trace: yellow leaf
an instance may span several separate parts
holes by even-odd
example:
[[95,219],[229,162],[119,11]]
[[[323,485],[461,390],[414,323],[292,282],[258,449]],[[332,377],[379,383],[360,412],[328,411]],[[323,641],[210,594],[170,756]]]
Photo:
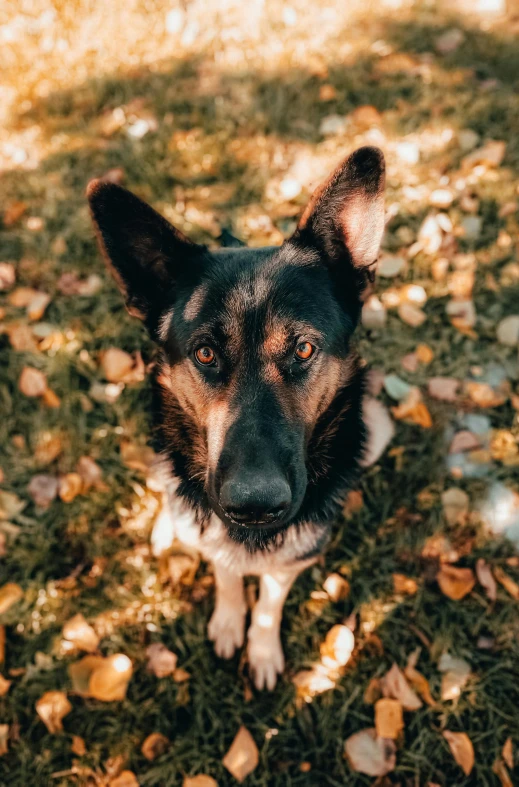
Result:
[[0,588],[0,614],[5,613],[11,606],[22,598],[24,594],[22,589],[17,583],[8,583]]
[[72,706],[64,692],[58,691],[47,691],[36,703],[36,710],[38,715],[44,723],[50,733],[54,734],[63,730],[62,719],[72,710]]
[[420,699],[414,691],[409,685],[404,675],[397,665],[393,664],[390,670],[380,679],[380,683],[382,690],[384,696],[399,700],[405,710],[416,710],[422,707],[422,703]]
[[160,756],[166,751],[170,743],[169,739],[160,733],[156,732],[147,736],[141,747],[141,751],[145,758],[151,761]]
[[345,742],[344,754],[353,770],[373,777],[384,776],[394,770],[396,763],[396,749],[394,741],[378,737],[375,728],[369,728],[360,731],[349,737]]
[[519,600],[519,585],[507,574],[499,567],[494,567],[494,574],[496,578],[509,594],[511,596],[516,600]]
[[335,668],[343,666],[349,661],[355,645],[355,641],[353,633],[347,626],[341,625],[334,625],[327,634],[325,640],[322,644],[320,650],[322,663],[326,667],[331,668]]
[[473,589],[476,581],[473,571],[468,568],[459,568],[443,563],[437,575],[437,580],[443,594],[453,600],[460,600],[470,593]]
[[443,736],[446,740],[451,750],[453,756],[456,762],[462,769],[466,776],[470,775],[474,765],[474,753],[473,746],[471,741],[466,733],[451,732],[447,730],[443,732]]
[[95,631],[87,622],[82,614],[77,614],[66,623],[63,628],[63,637],[67,640],[73,643],[81,650],[92,652],[97,649],[99,642],[99,638]]
[[223,764],[235,779],[241,783],[257,766],[259,762],[259,754],[256,744],[249,731],[242,725],[238,731],[228,751],[222,760]]
[[403,710],[401,703],[397,700],[388,698],[380,698],[375,705],[375,726],[377,734],[380,738],[397,739],[404,727]]

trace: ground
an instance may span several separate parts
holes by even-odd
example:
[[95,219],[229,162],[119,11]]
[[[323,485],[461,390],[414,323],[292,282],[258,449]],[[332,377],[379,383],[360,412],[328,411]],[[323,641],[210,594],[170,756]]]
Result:
[[[518,311],[519,51],[515,21],[450,16],[430,3],[277,3],[189,2],[181,7],[160,0],[104,3],[7,0],[0,11],[2,101],[0,131],[0,262],[15,263],[16,282],[4,281],[0,367],[1,581],[22,588],[19,600],[1,604],[6,640],[2,675],[12,682],[1,698],[0,785],[120,784],[120,770],[131,771],[140,785],[175,785],[196,774],[210,774],[221,786],[236,783],[221,762],[241,724],[249,730],[259,750],[259,762],[246,785],[360,785],[374,783],[344,758],[344,741],[357,731],[373,727],[377,679],[421,648],[417,667],[426,679],[435,702],[404,713],[404,728],[396,742],[396,767],[380,784],[502,785],[517,783],[519,768],[503,764],[502,748],[508,738],[519,744],[519,563],[513,541],[496,532],[495,500],[512,524],[517,513],[518,349],[497,339],[498,325]],[[282,629],[287,669],[273,694],[253,690],[244,658],[219,661],[205,635],[214,599],[210,568],[189,557],[154,558],[148,544],[159,497],[146,483],[150,405],[149,374],[133,369],[128,383],[119,383],[103,352],[112,347],[142,355],[147,370],[155,353],[140,324],[128,316],[97,252],[83,194],[89,178],[108,175],[139,193],[194,239],[215,245],[223,227],[256,246],[288,236],[315,183],[357,144],[383,146],[388,162],[388,224],[382,260],[401,269],[396,278],[379,277],[376,291],[387,317],[384,327],[359,330],[359,348],[387,385],[379,396],[389,407],[410,396],[400,380],[421,390],[421,406],[399,420],[391,448],[363,478],[322,561],[299,578],[288,599]],[[124,699],[109,702],[80,696],[67,670],[84,655],[62,636],[64,624],[80,612],[95,629],[100,655],[125,654],[134,668]],[[321,643],[335,623],[354,629],[355,649],[349,662],[331,674],[333,687],[313,697],[293,686],[293,677],[319,660]],[[61,731],[49,732],[34,707],[49,690],[65,692],[71,705]],[[159,677],[146,668],[146,647],[159,641],[178,656],[178,667],[190,674]],[[440,657],[446,652],[468,666],[470,675],[453,700],[441,686]],[[466,777],[442,735],[445,730],[468,734],[476,762]],[[495,602],[471,573],[481,558],[500,581]],[[465,568],[463,598],[438,581],[440,567]],[[450,402],[431,395],[428,380],[439,376],[461,381]],[[463,424],[478,450],[448,458],[451,438]],[[20,379],[25,366],[44,372],[44,394],[34,397]],[[151,761],[140,752],[145,737],[158,731],[171,742]],[[346,597],[334,602],[322,587],[331,572],[347,579]],[[90,457],[103,473],[90,485],[75,474],[79,458]],[[453,487],[463,491],[460,514],[446,518],[444,491]],[[49,294],[45,309],[37,304],[22,286]],[[420,305],[426,320],[419,313],[398,309],[406,298]],[[453,298],[462,317],[445,312]],[[172,581],[187,566],[197,573]],[[467,160],[492,139],[498,144]]]

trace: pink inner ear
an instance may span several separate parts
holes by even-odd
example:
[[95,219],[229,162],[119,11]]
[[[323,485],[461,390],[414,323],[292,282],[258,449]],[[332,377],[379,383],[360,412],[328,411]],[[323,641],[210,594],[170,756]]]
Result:
[[351,197],[347,200],[340,216],[340,223],[344,236],[345,243],[351,255],[355,267],[367,267],[376,261],[384,229],[384,198],[382,193],[373,198],[361,193]]

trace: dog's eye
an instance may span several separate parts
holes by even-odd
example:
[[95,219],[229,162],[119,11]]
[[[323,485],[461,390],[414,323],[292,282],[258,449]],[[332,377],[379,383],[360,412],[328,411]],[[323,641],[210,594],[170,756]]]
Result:
[[195,353],[194,353],[196,361],[201,365],[206,366],[211,366],[216,364],[216,356],[214,352],[211,347],[205,345],[196,349]]
[[316,349],[314,345],[307,341],[305,341],[298,344],[295,351],[295,355],[298,360],[305,361],[310,359],[313,355]]

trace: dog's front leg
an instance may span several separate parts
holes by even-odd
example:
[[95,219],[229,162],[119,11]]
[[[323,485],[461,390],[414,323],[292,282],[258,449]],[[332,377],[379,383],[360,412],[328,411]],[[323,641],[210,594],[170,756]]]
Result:
[[243,645],[244,637],[245,619],[247,608],[244,595],[243,580],[242,576],[232,573],[218,563],[214,563],[214,570],[216,589],[216,597],[214,611],[208,626],[208,638],[213,641],[216,654],[223,658],[231,658],[236,649]]
[[282,673],[284,666],[284,656],[280,639],[280,628],[283,606],[289,591],[294,581],[300,572],[306,566],[277,570],[261,575],[259,598],[252,612],[252,621],[248,633],[248,660],[255,684],[258,689],[266,688],[270,690],[274,689],[277,679],[277,675]]

